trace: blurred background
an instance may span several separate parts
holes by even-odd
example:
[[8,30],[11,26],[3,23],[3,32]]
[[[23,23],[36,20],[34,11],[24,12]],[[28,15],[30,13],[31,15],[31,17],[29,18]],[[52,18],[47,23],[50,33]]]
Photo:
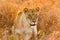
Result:
[[[9,34],[10,36],[11,32],[11,27],[13,26],[15,18],[17,17],[18,13],[18,11],[21,11],[25,8],[34,8],[39,7],[40,8],[39,15],[39,20],[37,26],[38,24],[37,28],[38,34],[38,40],[60,40],[60,0],[0,0],[0,38],[2,38],[3,34],[4,35],[8,35]],[[43,31],[44,32],[47,33],[42,35],[41,32]],[[3,40],[7,39],[5,37],[3,37],[4,38],[6,39],[2,39]],[[15,39],[14,38],[14,40],[15,40]],[[41,31],[41,30],[42,30],[42,31]]]

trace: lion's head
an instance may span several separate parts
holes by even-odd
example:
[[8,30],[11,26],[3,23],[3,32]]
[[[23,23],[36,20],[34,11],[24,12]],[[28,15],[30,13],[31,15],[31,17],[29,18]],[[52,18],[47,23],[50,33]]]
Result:
[[39,7],[38,7],[34,9],[23,8],[25,9],[23,10],[25,14],[27,19],[29,20],[31,25],[35,25],[34,22],[35,24],[38,18],[39,13],[38,15],[39,9]]

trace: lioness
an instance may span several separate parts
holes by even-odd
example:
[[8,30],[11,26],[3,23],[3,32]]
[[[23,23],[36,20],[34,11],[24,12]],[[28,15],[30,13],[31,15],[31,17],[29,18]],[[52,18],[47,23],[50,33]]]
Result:
[[29,40],[34,32],[34,40],[37,40],[37,27],[36,29],[37,25],[38,15],[39,7],[38,7],[34,9],[32,9],[24,8],[24,10],[18,14],[18,16],[15,21],[15,28],[16,26],[15,31],[16,35],[17,33],[21,35],[21,38],[18,40],[22,40],[20,39],[25,40]]

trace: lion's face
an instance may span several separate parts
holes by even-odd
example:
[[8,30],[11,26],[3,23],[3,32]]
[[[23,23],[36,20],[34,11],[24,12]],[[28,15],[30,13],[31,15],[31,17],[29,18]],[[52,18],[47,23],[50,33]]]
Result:
[[24,11],[25,14],[27,19],[30,21],[30,25],[31,24],[37,23],[36,22],[38,18],[38,14],[39,8],[33,9],[29,9],[25,8]]

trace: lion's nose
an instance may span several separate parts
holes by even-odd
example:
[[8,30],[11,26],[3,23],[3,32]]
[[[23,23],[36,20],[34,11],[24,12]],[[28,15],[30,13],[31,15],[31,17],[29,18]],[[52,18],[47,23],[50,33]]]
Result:
[[35,23],[37,21],[34,20],[31,22]]
[[30,25],[33,26],[35,26],[36,21],[34,20],[33,20]]

